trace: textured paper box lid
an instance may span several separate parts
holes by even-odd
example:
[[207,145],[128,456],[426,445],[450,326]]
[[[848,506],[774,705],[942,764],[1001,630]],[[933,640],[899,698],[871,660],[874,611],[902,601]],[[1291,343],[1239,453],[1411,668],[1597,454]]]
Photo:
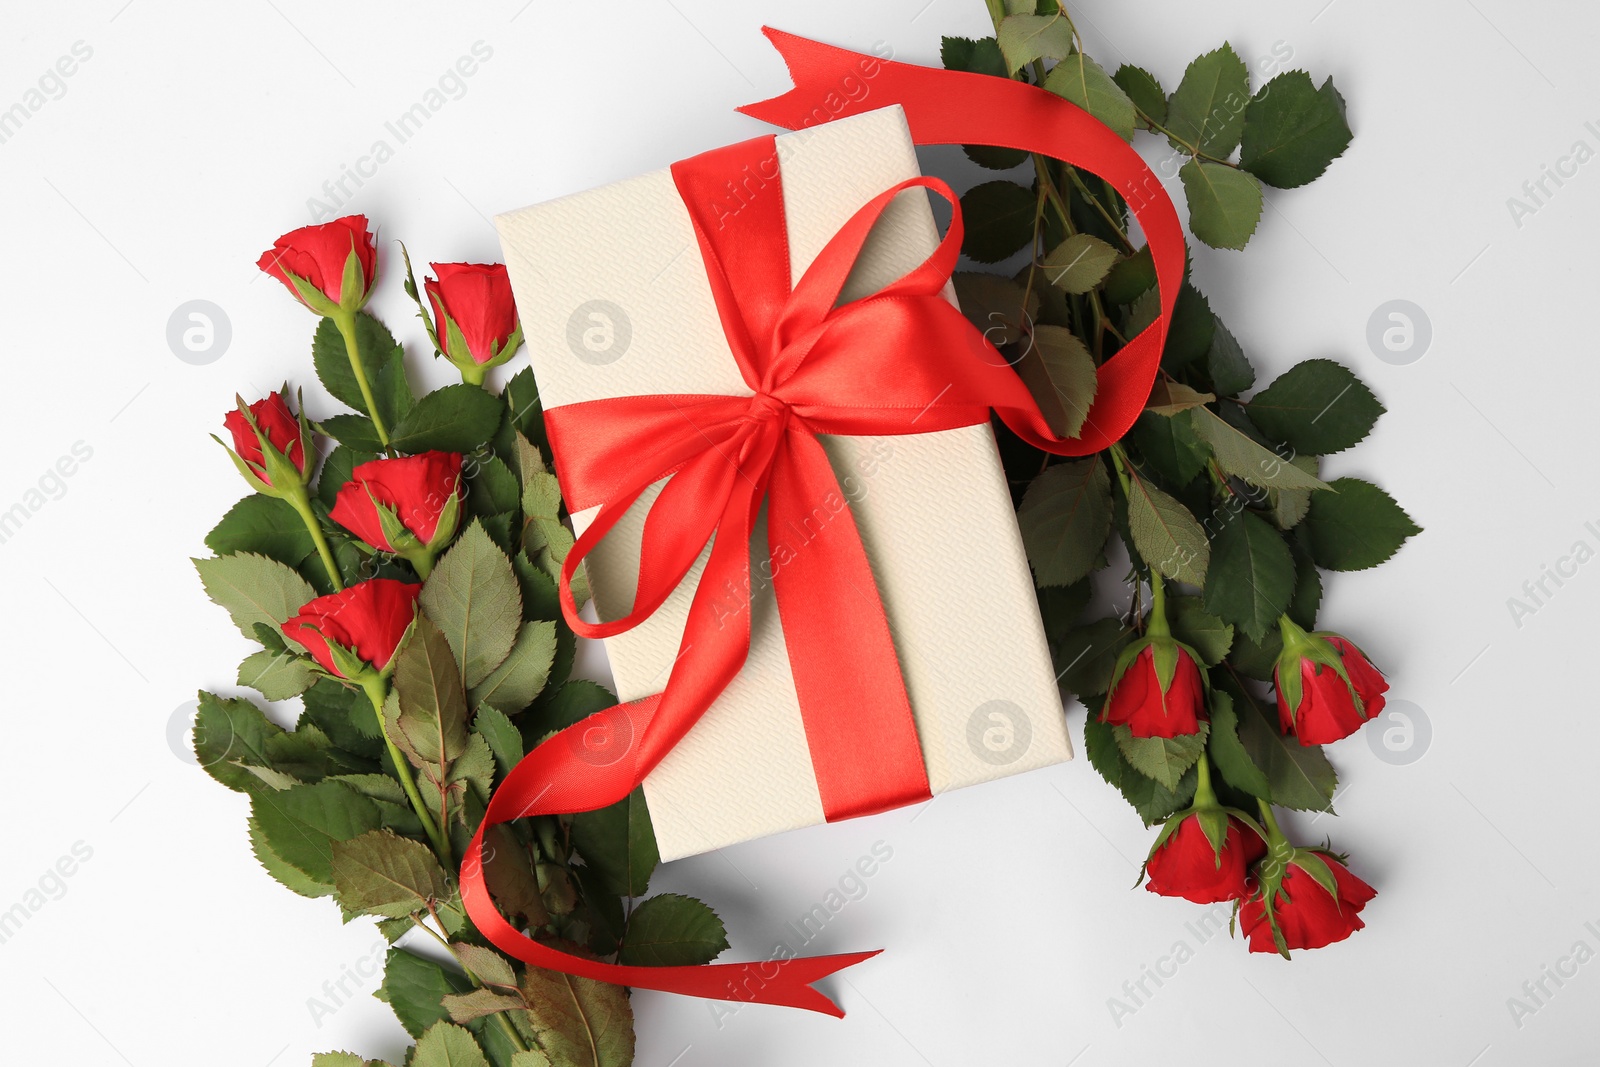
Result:
[[[889,619],[934,794],[1071,759],[1060,696],[992,429],[987,424],[914,436],[823,438],[853,512]],[[636,394],[679,393],[750,395],[723,337],[689,218],[668,170],[497,216],[496,221],[544,407]],[[825,821],[770,584],[752,597],[752,652],[737,679],[643,784],[661,855],[665,861]],[[792,273],[796,279],[841,225],[872,196],[919,171],[902,111],[894,107],[777,137]],[[620,699],[627,701],[661,690],[670,673],[704,557],[683,584],[648,622],[605,643]],[[903,193],[876,227],[844,294],[846,298],[879,288],[926,258],[939,238],[925,194]],[[631,605],[644,506],[654,499],[651,490],[592,555],[587,566],[597,609],[609,619]],[[753,559],[766,558],[765,520],[753,537]],[[593,510],[573,516],[580,531],[592,520]],[[738,195],[762,195],[754,182]]]

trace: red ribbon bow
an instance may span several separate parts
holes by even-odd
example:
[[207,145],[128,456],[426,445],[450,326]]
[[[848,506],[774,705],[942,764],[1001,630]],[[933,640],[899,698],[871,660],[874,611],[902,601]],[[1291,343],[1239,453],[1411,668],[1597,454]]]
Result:
[[[985,423],[991,409],[1024,440],[1058,454],[1083,455],[1103,449],[1132,426],[1151,389],[1183,270],[1184,243],[1175,211],[1149,168],[1115,133],[1063,99],[1018,82],[879,60],[767,29],[795,77],[795,90],[742,111],[791,129],[896,103],[904,108],[915,143],[984,143],[1051,155],[1101,175],[1129,201],[1145,230],[1159,281],[1161,316],[1099,369],[1097,393],[1078,439],[1057,438],[1015,371],[941,294],[958,258],[963,229],[956,198],[937,178],[912,178],[880,194],[849,219],[792,288],[780,183],[773,181],[733,212],[722,210],[728,179],[746,167],[777,173],[771,135],[674,164],[672,174],[691,217],[726,338],[751,396],[660,395],[623,397],[556,407],[545,412],[552,447],[570,510],[600,509],[566,559],[560,584],[564,614],[581,637],[607,637],[623,632],[653,614],[712,545],[665,690],[593,715],[534,748],[497,789],[461,866],[462,901],[478,929],[500,949],[532,965],[612,983],[722,999],[787,1005],[843,1015],[811,982],[877,953],[684,967],[623,966],[582,958],[526,937],[499,914],[484,883],[482,847],[486,829],[518,817],[592,810],[627,798],[709,707],[742,667],[750,645],[749,613],[724,599],[749,595],[751,531],[764,501],[773,556],[771,576],[824,811],[830,821],[882,811],[929,797],[928,782],[892,638],[850,508],[829,508],[826,524],[813,523],[803,550],[777,558],[782,531],[798,531],[841,490],[817,434],[888,435],[921,433]],[[936,191],[954,207],[950,228],[928,260],[869,297],[834,306],[874,222],[897,194],[918,187]],[[668,478],[646,517],[635,606],[625,617],[592,625],[577,617],[569,582],[584,557],[652,485]],[[869,91],[840,95],[851,78]]]

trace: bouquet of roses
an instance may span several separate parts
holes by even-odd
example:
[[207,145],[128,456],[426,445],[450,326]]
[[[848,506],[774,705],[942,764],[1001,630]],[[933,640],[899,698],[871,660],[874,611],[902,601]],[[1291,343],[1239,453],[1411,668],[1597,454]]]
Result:
[[[483,388],[486,371],[511,359],[522,339],[503,266],[434,263],[422,315],[428,339],[464,380],[417,398],[408,383],[400,344],[364,308],[377,282],[375,246],[365,218],[354,216],[287,234],[259,263],[320,318],[311,348],[317,375],[328,393],[355,410],[313,422],[287,388],[227,413],[231,460],[252,490],[205,538],[216,557],[195,561],[206,591],[261,648],[239,665],[238,682],[275,701],[299,697],[304,709],[293,729],[282,729],[251,700],[200,693],[195,752],[213,778],[250,797],[249,841],[262,867],[297,894],[333,898],[345,919],[372,915],[391,943],[412,931],[437,942],[457,966],[397,945],[388,952],[380,993],[418,1043],[411,1064],[627,1064],[634,1048],[629,1000],[621,988],[519,966],[488,947],[462,911],[456,865],[496,782],[538,741],[615,701],[602,686],[570,678],[576,639],[561,618],[555,583],[571,541],[555,477],[546,467],[540,406],[527,369],[512,377],[498,396]],[[590,953],[644,965],[706,962],[727,945],[718,916],[698,900],[670,893],[641,900],[657,856],[643,799],[635,799],[568,819],[531,819],[496,828],[484,869],[497,899],[522,927]],[[316,1057],[322,1067],[364,1062],[342,1052]],[[336,443],[319,462],[318,436]],[[419,296],[407,261],[406,292]]]
[[[1149,825],[1162,824],[1144,868],[1148,890],[1201,903],[1233,901],[1251,950],[1283,953],[1342,940],[1363,925],[1358,913],[1374,893],[1330,848],[1297,846],[1280,829],[1272,808],[1330,811],[1337,778],[1321,747],[1352,734],[1382,711],[1387,683],[1363,650],[1339,633],[1316,629],[1322,572],[1366,569],[1387,560],[1419,528],[1382,489],[1358,478],[1320,479],[1320,459],[1362,441],[1384,408],[1353,372],[1328,358],[1303,361],[1248,397],[1256,377],[1239,344],[1186,276],[1147,408],[1128,436],[1100,455],[1063,462],[1002,432],[1002,447],[1061,680],[1090,710],[1084,733],[1090,761]],[[1032,82],[1079,105],[1129,141],[1142,131],[1161,137],[1172,153],[1156,170],[1181,179],[1192,236],[1217,249],[1243,249],[1262,216],[1265,186],[1296,189],[1318,178],[1352,140],[1343,100],[1330,78],[1319,87],[1303,70],[1281,71],[1252,93],[1248,66],[1227,44],[1192,61],[1171,94],[1146,70],[1125,64],[1111,74],[1084,53],[1074,21],[1052,0],[1028,10],[989,0],[996,36],[943,41],[946,67]],[[1030,181],[989,180],[962,196],[969,259],[991,264],[1028,250],[1030,260],[1014,278],[978,272],[955,277],[962,308],[1012,360],[1060,431],[1074,433],[1084,421],[1099,366],[1155,316],[1157,292],[1149,248],[1133,244],[1126,201],[1096,176],[1043,156],[969,147],[967,155],[985,168],[1022,170]],[[1128,559],[1121,611],[1083,622],[1096,593],[1090,575],[1108,565],[1112,540]],[[1276,700],[1263,699],[1256,681],[1270,681]],[[1262,67],[1277,70],[1285,57],[1276,52]]]

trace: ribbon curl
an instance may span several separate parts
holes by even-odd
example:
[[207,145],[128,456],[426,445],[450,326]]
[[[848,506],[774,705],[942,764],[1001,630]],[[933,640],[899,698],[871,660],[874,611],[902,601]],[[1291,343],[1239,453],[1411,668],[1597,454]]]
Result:
[[[556,407],[544,416],[570,510],[599,509],[565,560],[560,586],[564,616],[581,637],[620,634],[653,615],[711,545],[677,658],[663,691],[595,714],[540,744],[512,770],[492,798],[460,868],[464,906],[479,930],[500,949],[531,965],[616,984],[729,1000],[781,1004],[843,1016],[811,983],[877,952],[703,966],[631,967],[576,956],[523,935],[496,909],[483,878],[483,836],[490,827],[520,817],[594,810],[625,799],[698,720],[742,667],[750,647],[749,611],[726,612],[718,600],[724,589],[750,590],[750,541],[760,507],[768,508],[769,551],[840,489],[818,434],[881,435],[924,433],[986,423],[991,410],[1029,444],[1062,455],[1093,454],[1119,438],[1139,415],[1152,386],[1183,271],[1184,243],[1176,213],[1149,167],[1117,134],[1058,96],[1021,83],[876,59],[768,29],[797,83],[790,93],[740,110],[789,129],[899,103],[917,143],[987,144],[1049,155],[1101,175],[1128,200],[1145,231],[1159,282],[1160,316],[1098,369],[1098,390],[1078,438],[1056,437],[1020,377],[941,294],[959,256],[963,230],[958,202],[943,181],[915,177],[884,191],[853,215],[792,287],[781,192],[776,182],[733,212],[717,212],[728,178],[748,167],[772,170],[776,149],[771,135],[675,163],[671,171],[692,221],[723,329],[750,396],[667,395],[622,397]],[[887,810],[929,797],[928,781],[888,622],[853,517],[845,506],[771,575],[824,811],[830,821]],[[873,225],[895,196],[921,187],[952,203],[951,226],[927,261],[870,296],[835,306]],[[578,619],[569,584],[580,563],[652,485],[666,480],[645,518],[636,601],[626,616],[595,624]],[[867,81],[868,91],[845,99],[836,89],[847,78]]]

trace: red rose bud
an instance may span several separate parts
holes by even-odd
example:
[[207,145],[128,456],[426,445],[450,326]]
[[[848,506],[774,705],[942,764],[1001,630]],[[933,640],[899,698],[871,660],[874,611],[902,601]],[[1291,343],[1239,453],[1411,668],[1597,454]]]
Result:
[[1202,905],[1241,898],[1248,892],[1248,868],[1266,853],[1266,845],[1259,831],[1249,822],[1220,808],[1186,811],[1169,819],[1146,860],[1147,890],[1161,895],[1180,897]]
[[307,649],[323,669],[337,677],[360,682],[374,673],[387,674],[391,659],[413,621],[421,585],[377,577],[352,586],[343,591],[311,600],[283,625],[284,635]]
[[414,456],[370,461],[354,467],[351,480],[340,487],[329,516],[373,548],[401,555],[412,562],[424,578],[431,569],[433,555],[454,537],[460,514],[460,478],[463,458],[458,453],[430,452]]
[[1102,714],[1103,721],[1128,727],[1133,736],[1169,738],[1198,732],[1204,698],[1204,686],[1196,660],[1187,647],[1169,638],[1147,637],[1132,644],[1119,659],[1119,668]]
[[424,286],[434,313],[433,333],[436,345],[471,384],[481,384],[484,370],[505,363],[523,340],[506,269],[503,264],[435,263],[431,265],[437,277],[425,279]]
[[1284,648],[1273,671],[1282,731],[1296,736],[1303,745],[1327,744],[1350,735],[1382,710],[1388,685],[1383,676],[1354,644],[1339,634],[1324,632],[1308,633],[1286,617],[1280,619]]
[[312,464],[310,425],[292,411],[281,393],[274,393],[248,406],[239,397],[236,409],[227,413],[223,423],[232,436],[234,448],[229,452],[240,472],[257,491],[282,497],[303,489],[310,479]]
[[1365,926],[1358,913],[1377,895],[1375,890],[1348,870],[1338,858],[1320,849],[1295,849],[1277,874],[1263,873],[1256,893],[1241,903],[1238,918],[1251,952],[1278,952],[1286,957],[1292,949],[1314,949],[1343,940]]
[[320,315],[330,315],[337,310],[353,312],[364,306],[374,283],[376,268],[375,246],[365,215],[352,215],[323,224],[305,227],[284,235],[257,260],[260,269],[283,282],[298,299]]

